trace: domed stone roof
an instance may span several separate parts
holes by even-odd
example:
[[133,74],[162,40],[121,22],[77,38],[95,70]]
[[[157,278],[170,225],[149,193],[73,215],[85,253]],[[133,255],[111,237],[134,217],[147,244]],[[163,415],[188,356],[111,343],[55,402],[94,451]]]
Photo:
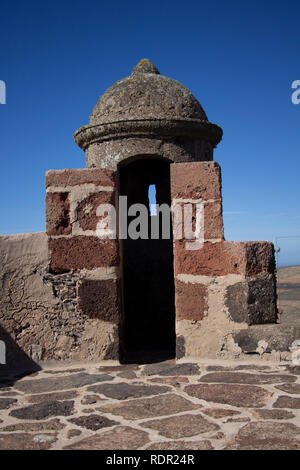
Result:
[[95,106],[90,118],[90,123],[77,130],[74,135],[75,142],[85,151],[90,145],[118,138],[143,137],[178,138],[176,137],[205,141],[210,143],[214,147],[219,143],[222,137],[222,129],[215,124],[209,122],[205,112],[198,101],[189,90],[176,80],[161,75],[149,59],[142,59],[133,69],[130,76],[118,81],[102,95]]
[[155,66],[147,59],[143,59],[133,68],[131,76],[125,78],[118,81],[112,86],[101,96],[94,109],[90,119],[90,124],[96,124],[105,123],[123,120],[142,119],[198,119],[207,121],[207,117],[201,105],[188,89],[176,80],[161,75]]

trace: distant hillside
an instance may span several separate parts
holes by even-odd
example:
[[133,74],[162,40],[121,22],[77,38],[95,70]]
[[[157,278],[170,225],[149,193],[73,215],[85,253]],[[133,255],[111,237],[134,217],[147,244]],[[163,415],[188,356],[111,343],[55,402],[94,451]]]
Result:
[[277,268],[278,273],[278,277],[280,280],[280,282],[287,282],[300,283],[300,265],[295,265],[297,266],[290,266]]
[[281,323],[300,323],[300,264],[295,266],[282,267],[277,269],[278,293],[278,302],[279,308],[282,312],[281,317]]

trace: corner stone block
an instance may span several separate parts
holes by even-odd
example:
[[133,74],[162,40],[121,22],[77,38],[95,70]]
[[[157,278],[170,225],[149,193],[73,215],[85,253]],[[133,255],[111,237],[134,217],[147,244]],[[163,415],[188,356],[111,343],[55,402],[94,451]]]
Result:
[[52,193],[47,193],[46,198],[46,231],[48,235],[67,235],[71,233],[72,229],[70,222],[70,211],[69,192],[54,192]]
[[262,272],[274,273],[276,268],[274,247],[273,243],[269,242],[247,242],[243,243],[245,248],[246,254],[246,276],[253,276]]
[[219,164],[216,162],[213,161],[209,162],[177,163],[170,165],[171,170],[171,195],[172,199],[201,199],[205,201],[213,199],[216,200],[221,200],[221,170]]
[[119,324],[120,317],[119,298],[119,282],[113,279],[105,280],[95,280],[85,279],[78,282],[78,307],[80,312],[89,317],[116,324]]
[[227,287],[225,297],[225,303],[228,309],[231,319],[236,322],[245,322],[249,325],[272,323],[276,323],[277,317],[276,288],[276,280],[274,275],[270,274],[262,274]]
[[112,204],[115,208],[115,192],[105,191],[101,191],[89,195],[79,203],[76,209],[77,219],[79,223],[80,229],[85,230],[96,231],[97,225],[101,218],[100,216],[97,216],[97,208],[102,204]]
[[112,171],[104,169],[85,169],[74,169],[54,170],[50,170],[46,172],[45,180],[46,188],[53,187],[63,187],[74,186],[91,183],[99,186],[103,186],[114,187],[116,183],[116,173]]
[[224,231],[222,211],[222,204],[220,200],[215,202],[210,202],[205,204],[204,209],[204,240],[215,239],[219,239],[224,240]]
[[177,280],[175,282],[175,297],[176,319],[177,321],[182,320],[200,321],[207,315],[208,309],[208,304],[207,287],[199,283],[191,284],[193,283],[187,283]]
[[240,242],[222,241],[213,243],[211,242],[204,242],[201,248],[197,250],[187,250],[185,240],[175,240],[174,245],[174,258],[175,274],[186,274],[212,276],[223,276],[229,274],[242,274],[246,276],[253,276],[260,273],[268,273],[273,274],[275,269],[274,248],[272,243],[268,242]]
[[48,243],[50,258],[50,272],[54,274],[58,274],[71,271],[84,269],[91,270],[100,267],[119,266],[119,251],[117,239],[103,239],[93,236],[75,236],[70,237],[50,238]]

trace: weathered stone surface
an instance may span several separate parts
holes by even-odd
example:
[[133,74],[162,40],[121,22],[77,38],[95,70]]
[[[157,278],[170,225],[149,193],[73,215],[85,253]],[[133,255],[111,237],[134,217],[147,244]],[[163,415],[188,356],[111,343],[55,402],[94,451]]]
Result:
[[267,274],[244,282],[240,282],[227,287],[225,304],[228,308],[229,313],[233,321],[242,323],[245,322],[250,325],[255,324],[272,323],[276,323],[277,317],[276,294],[276,283],[275,276],[271,274]]
[[273,405],[274,408],[285,408],[300,409],[300,398],[298,398],[287,396],[279,396],[277,400]]
[[285,382],[294,382],[297,377],[289,375],[271,374],[263,374],[240,372],[216,372],[214,373],[209,373],[205,375],[200,378],[200,382],[215,383],[229,383],[252,384],[267,384]]
[[230,409],[214,408],[208,408],[200,411],[203,413],[213,418],[217,419],[235,415],[240,414],[240,412],[235,410]]
[[16,433],[12,434],[0,434],[0,450],[48,450],[57,439],[57,437],[53,434],[45,434],[47,433],[39,434]]
[[174,260],[175,274],[185,274],[215,276],[220,276],[230,274],[243,274],[249,276],[253,276],[262,273],[268,273],[272,274],[274,271],[274,249],[272,243],[266,242],[241,242],[221,241],[216,243],[204,242],[202,248],[195,250],[186,250],[185,245],[185,240],[175,240]]
[[273,421],[271,422],[249,423],[240,429],[236,437],[234,442],[227,446],[225,450],[300,450],[300,442],[297,438],[300,432],[300,428],[291,423],[278,423]]
[[46,198],[46,230],[48,235],[67,235],[72,232],[72,228],[70,222],[70,209],[69,192],[57,192],[55,193],[47,193]]
[[214,199],[221,200],[221,170],[219,164],[214,161],[210,162],[204,162],[182,163],[179,165],[171,165],[171,192],[172,200],[177,199],[200,199],[205,200]]
[[225,384],[209,384],[189,385],[184,388],[184,391],[190,395],[197,398],[212,402],[226,404],[239,407],[262,407],[272,396],[274,394],[266,390],[261,387],[249,385]]
[[[266,371],[271,369],[270,366],[266,365],[245,364],[244,364],[234,367],[234,370],[257,370]],[[208,367],[207,370],[209,370]]]
[[[68,273],[57,275],[50,274],[47,269],[48,259],[47,237],[45,233],[0,237],[0,265],[2,269],[0,276],[1,293],[0,300],[0,339],[5,341],[7,348],[7,366],[10,372],[24,367],[27,371],[40,369],[36,361],[51,359],[71,359],[75,349],[80,359],[86,359],[90,356],[85,355],[83,340],[89,323],[76,312],[76,291],[77,273]],[[5,337],[1,337],[5,330]],[[76,345],[74,340],[76,336]]]
[[211,366],[207,366],[206,369],[208,371],[232,371],[233,369],[233,368],[228,366],[227,368],[227,366],[215,365],[209,365]]
[[252,410],[253,415],[258,419],[261,418],[268,420],[269,419],[274,420],[282,420],[291,419],[295,417],[295,415],[291,412],[286,410],[280,409],[255,409],[257,410]]
[[23,422],[11,425],[6,426],[3,428],[1,428],[1,432],[7,432],[24,431],[28,432],[37,431],[48,431],[59,430],[64,429],[66,425],[63,423],[58,419],[52,419],[42,422]]
[[[299,365],[297,366],[288,365],[287,368],[288,371],[296,375],[300,375],[300,367]],[[299,329],[299,333],[300,335],[300,331]]]
[[101,220],[101,216],[97,215],[97,211],[98,207],[102,204],[108,204],[115,205],[115,200],[116,196],[114,191],[101,191],[89,195],[81,201],[79,203],[76,210],[77,219],[82,230],[87,230],[96,231],[97,225],[100,220]]
[[63,273],[72,270],[77,270],[86,269],[90,270],[99,267],[118,266],[119,260],[119,253],[117,241],[112,239],[100,239],[95,236],[74,236],[69,238],[61,238],[49,239],[50,263],[50,271],[53,273]]
[[241,348],[243,353],[252,353],[256,352],[260,341],[263,341],[267,343],[266,352],[277,351],[288,351],[293,341],[300,337],[300,326],[294,325],[275,324],[271,325],[253,325],[246,329],[235,332],[232,336],[235,343]]
[[109,366],[102,366],[97,369],[101,372],[109,373],[112,372],[123,372],[128,371],[139,370],[139,366],[134,364],[121,364],[123,365]]
[[26,380],[16,383],[15,388],[18,390],[29,393],[40,393],[49,391],[53,390],[53,391],[83,387],[83,386],[88,385],[99,382],[112,380],[114,378],[107,374],[97,374],[79,373],[71,375],[59,377],[44,378],[33,380]]
[[66,450],[132,450],[140,448],[149,442],[149,438],[147,433],[143,431],[132,428],[128,426],[120,426],[111,430],[85,438],[65,447]]
[[132,379],[136,378],[136,373],[133,371],[126,371],[124,372],[118,373],[117,376],[123,378],[128,379]]
[[80,185],[85,184],[94,184],[98,186],[106,186],[113,187],[115,184],[115,172],[109,170],[103,169],[85,169],[74,169],[54,170],[50,170],[46,172],[45,180],[46,188],[51,186],[56,187],[64,187]]
[[95,431],[103,428],[113,426],[120,423],[118,423],[103,416],[98,415],[94,414],[90,414],[86,416],[81,416],[69,419],[68,421],[81,427],[91,430]]
[[185,338],[184,336],[176,333],[176,359],[180,359],[186,356],[186,349]]
[[284,383],[284,384],[276,386],[277,389],[284,391],[288,393],[295,394],[300,394],[300,384],[298,383]]
[[270,242],[261,241],[259,242],[241,242],[245,250],[246,265],[245,274],[250,277],[255,276],[261,273],[265,273],[274,274],[275,268],[275,258],[274,245]]
[[159,363],[157,364],[151,364],[144,367],[143,371],[143,375],[152,375],[169,376],[188,375],[186,376],[192,375],[196,375],[200,374],[200,370],[198,365],[193,363],[172,364],[168,363]]
[[[208,122],[204,112],[200,105],[190,92],[178,82],[158,74],[138,73],[119,81],[105,92],[96,105],[90,120],[90,125],[81,128],[73,135],[77,144],[85,150],[98,146],[98,159],[93,158],[91,163],[89,152],[87,152],[87,166],[91,166],[92,162],[97,167],[103,167],[116,168],[118,163],[127,157],[111,146],[111,160],[105,165],[101,158],[106,154],[104,143],[112,143],[126,137],[132,140],[132,136],[142,136],[135,140],[140,143],[141,138],[164,138],[172,143],[176,148],[191,147],[188,158],[182,159],[176,159],[172,161],[201,160],[212,160],[212,149],[221,138],[222,130],[217,126]],[[145,154],[136,149],[136,155]],[[173,157],[175,152],[170,152]],[[115,158],[117,162],[113,165]],[[127,147],[123,142],[123,147]]]
[[166,362],[155,363],[149,364],[143,367],[142,371],[142,375],[149,375],[149,376],[153,375],[157,375],[162,371],[166,371],[175,366],[176,365],[174,361],[164,361]]
[[90,395],[86,395],[82,398],[81,403],[81,404],[86,405],[97,403],[97,401],[99,401],[102,399],[97,395],[92,394]]
[[75,368],[73,369],[66,369],[48,370],[43,370],[43,374],[56,374],[54,375],[60,374],[64,374],[75,373],[82,372],[86,370],[85,368]]
[[[89,375],[102,375],[111,371],[109,385],[117,385],[120,379],[114,377],[124,369],[126,373],[135,371],[137,376],[128,384],[140,387],[148,387],[153,379],[158,380],[157,386],[165,382],[173,386],[166,390],[156,391],[155,395],[139,395],[125,401],[117,398],[110,399],[86,390],[90,385],[84,385],[81,390],[77,388],[33,394],[15,391],[18,384],[27,382],[38,383],[47,376],[47,380],[59,379],[63,381],[65,373],[70,377],[83,375],[74,368],[57,367],[57,375],[53,367],[50,374],[46,374],[47,368],[34,377],[27,377],[15,382],[6,393],[18,393],[18,404],[12,409],[2,411],[0,422],[0,435],[29,434],[39,436],[39,443],[45,443],[49,434],[56,436],[55,449],[59,449],[68,444],[77,447],[76,441],[80,441],[80,448],[102,449],[106,447],[117,450],[115,443],[115,429],[132,427],[137,433],[142,429],[148,432],[140,445],[135,440],[131,446],[127,441],[128,434],[123,430],[117,440],[121,442],[120,448],[144,448],[162,450],[193,450],[210,448],[210,444],[218,449],[252,448],[297,449],[300,436],[289,428],[283,430],[279,440],[267,428],[279,424],[297,424],[299,405],[299,396],[290,393],[297,390],[298,381],[289,382],[288,375],[295,381],[294,370],[290,371],[287,363],[269,363],[252,356],[252,363],[243,363],[243,361],[230,361],[227,366],[224,360],[213,363],[200,362],[187,364],[189,372],[191,364],[198,366],[205,380],[210,380],[214,375],[219,381],[222,375],[247,380],[251,377],[263,377],[263,381],[271,379],[271,383],[254,385],[248,385],[236,383],[194,383],[201,378],[201,374],[187,376],[165,375],[142,375],[144,369],[151,371],[150,365],[120,365],[84,367],[86,371],[100,370],[98,374],[83,373]],[[74,402],[72,415],[62,413],[55,416],[57,409],[49,411],[46,407],[50,403],[41,402],[41,396],[48,399],[56,397],[56,404],[74,394],[78,397]],[[242,437],[237,433],[247,424],[269,423],[266,428],[262,428],[262,437],[258,427],[249,431],[250,438]],[[174,366],[184,366],[184,363],[176,364],[173,360],[158,364],[151,364],[156,372],[166,372]],[[191,420],[200,415],[210,424],[218,425],[218,429],[206,430],[206,424]],[[23,402],[37,398],[37,405],[43,408],[29,411]],[[146,428],[148,420],[160,429]],[[25,411],[25,416],[21,418],[13,415],[12,411],[21,412],[23,416]],[[289,392],[279,394],[280,387],[284,387]],[[278,377],[283,378],[285,382],[277,383]],[[182,437],[176,435],[176,431],[184,433]],[[95,382],[92,386],[105,384]],[[191,432],[196,434],[184,436]],[[280,435],[278,428],[275,434]],[[162,438],[157,438],[159,432]],[[185,378],[184,382],[177,381]],[[177,383],[180,387],[174,388]]]
[[142,423],[141,426],[152,429],[156,430],[162,435],[169,438],[175,439],[192,436],[212,431],[219,429],[219,426],[206,420],[203,416],[199,415],[193,415],[185,414],[187,415],[174,416],[162,419],[153,420]]
[[226,437],[224,433],[220,431],[215,434],[209,437],[212,439],[222,439]]
[[146,448],[146,450],[213,450],[214,448],[209,440],[203,439],[205,440],[193,441],[184,441],[180,440],[172,441],[159,442],[155,442]]
[[171,385],[178,387],[183,383],[189,383],[189,379],[186,377],[180,377],[173,376],[169,377],[156,377],[148,379],[149,382],[156,383]]
[[206,370],[209,371],[232,371],[249,370],[266,371],[271,369],[270,366],[265,365],[247,364],[243,364],[235,367],[227,366],[218,366],[220,365],[212,366],[207,366]]
[[[0,237],[0,258],[2,269],[0,274],[2,291],[0,314],[0,339],[5,341],[7,345],[7,359],[9,368],[12,360],[19,366],[23,360],[35,369],[39,367],[34,361],[53,359],[59,360],[64,359],[87,360],[118,359],[119,353],[117,328],[110,324],[105,325],[96,319],[87,319],[77,311],[76,300],[76,285],[79,277],[78,273],[51,274],[47,272],[48,255],[46,234],[31,234],[19,236]],[[9,333],[7,337],[1,337],[2,327]],[[1,386],[12,383],[11,379]]]
[[84,357],[91,361],[105,360],[107,359],[118,360],[119,356],[119,330],[117,325],[109,322],[104,322],[98,319],[88,319],[82,315],[85,326],[84,332],[81,337],[81,346],[77,356],[75,352],[72,357],[76,360],[80,360]]
[[224,239],[224,232],[222,210],[222,201],[215,201],[211,202],[205,204],[204,209],[204,240],[215,239]]
[[[180,83],[167,77],[162,76],[158,73],[141,72],[140,64],[149,60],[144,58],[133,71],[131,76],[120,80],[107,90],[100,98],[94,109],[90,119],[90,125],[82,127],[74,134],[75,142],[86,151],[87,166],[107,168],[117,168],[117,164],[130,157],[132,153],[128,147],[127,140],[131,141],[135,140],[136,148],[133,156],[159,155],[176,162],[202,160],[213,160],[213,147],[221,140],[222,132],[220,127],[208,122],[202,107],[192,94]],[[159,152],[152,151],[155,145],[142,142],[145,140],[160,140]],[[153,65],[152,69],[157,70]]]
[[176,316],[176,320],[188,320],[199,321],[203,319],[207,315],[208,311],[208,300],[207,287],[199,283],[194,284],[182,282],[177,279],[175,281],[175,298]]
[[11,408],[13,405],[17,403],[17,399],[9,398],[0,398],[0,410],[7,409]]
[[[124,138],[115,138],[111,140],[93,143],[86,147],[86,165],[91,168],[95,167],[108,168],[114,170],[118,170],[118,164],[124,160],[134,158],[137,154],[141,158],[153,157],[153,155],[159,156],[165,158],[171,162],[187,162],[191,160],[204,161],[213,160],[213,145],[209,142],[201,140],[196,135],[196,139],[188,137],[177,141],[166,135],[144,136],[132,137],[128,136],[126,139],[126,147],[124,144]],[[151,128],[151,121],[138,123],[139,127],[143,130]],[[133,129],[134,124],[127,122],[125,128]],[[113,130],[118,130],[123,125],[113,124]],[[101,133],[101,125],[94,134],[99,135],[98,129]],[[167,126],[172,133],[174,129],[167,124]],[[91,129],[88,129],[88,134],[93,135],[93,130],[90,134]],[[157,122],[153,125],[158,129]]]
[[201,405],[196,405],[186,399],[170,393],[155,397],[135,400],[132,400],[120,405],[116,404],[106,405],[96,409],[98,409],[103,412],[122,416],[128,419],[132,419],[151,418],[151,417],[167,415],[201,408]]
[[26,396],[26,401],[30,403],[39,403],[47,401],[51,401],[68,400],[76,397],[78,393],[74,390],[59,393],[48,393],[38,394]]
[[[122,79],[118,81],[105,92],[100,98],[94,108],[89,122],[94,125],[100,123],[112,122],[116,121],[132,119],[143,119],[151,117],[157,119],[179,118],[198,119],[207,121],[206,115],[200,104],[187,88],[177,81],[159,74],[158,70],[151,63],[148,59],[143,59],[133,68],[131,76]],[[151,64],[151,71],[145,69],[145,64]]]
[[80,435],[81,433],[82,435],[82,431],[78,429],[70,429],[67,434],[67,438],[69,439],[73,439],[72,438]]
[[124,382],[113,384],[106,384],[96,385],[88,387],[88,390],[96,393],[100,393],[111,398],[119,399],[124,400],[128,398],[135,398],[152,395],[155,395],[169,391],[170,391],[170,388],[165,386],[138,385],[132,384],[128,384]]
[[106,280],[94,280],[84,279],[78,283],[78,307],[81,313],[88,316],[90,318],[97,318],[101,320],[118,324],[119,322],[120,311],[119,306],[119,285],[118,281],[112,279]]
[[[41,318],[46,308],[51,317],[54,300],[53,292],[44,285],[39,271],[48,263],[47,238],[46,233],[37,233],[33,234],[23,234],[0,237],[0,264],[1,268],[0,277],[1,292],[0,301],[0,339],[6,343],[6,366],[0,366],[10,371],[14,369],[39,370],[38,366],[29,355],[31,351],[31,345],[39,343],[38,338],[46,334],[45,329],[49,333],[49,322],[41,322]],[[6,382],[6,387],[12,382]]]
[[230,418],[225,421],[226,423],[233,422],[249,422],[251,418],[243,416],[245,417]]
[[31,405],[27,407],[12,410],[9,415],[19,419],[33,419],[40,420],[46,418],[50,416],[67,416],[71,415],[74,411],[74,401],[64,401],[60,402],[56,401],[46,402]]

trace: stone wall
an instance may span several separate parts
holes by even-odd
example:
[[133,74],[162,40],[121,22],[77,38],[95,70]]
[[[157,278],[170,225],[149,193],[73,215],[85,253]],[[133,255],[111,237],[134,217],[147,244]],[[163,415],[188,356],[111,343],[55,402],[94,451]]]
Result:
[[[49,270],[54,279],[60,279],[68,273],[72,273],[72,279],[76,281],[76,297],[75,308],[77,317],[86,321],[85,335],[82,340],[86,345],[81,344],[79,355],[95,359],[119,359],[120,289],[119,262],[119,245],[117,239],[101,239],[97,234],[97,225],[101,218],[96,211],[100,204],[107,204],[116,205],[116,180],[115,173],[109,170],[93,169],[74,170],[48,171],[46,175],[46,225],[48,237],[49,255]],[[75,350],[72,357],[76,356]]]
[[[116,268],[105,267],[92,270],[72,271],[56,274],[49,272],[48,239],[46,233],[0,236],[0,286],[1,290],[0,305],[0,339],[6,343],[6,362],[9,367],[34,367],[34,362],[51,359],[60,360],[98,360],[108,358],[118,358],[118,330],[116,324],[110,319],[117,320],[108,311],[109,300],[102,295],[105,290],[115,303],[118,272]],[[97,303],[98,299],[88,294],[96,290],[102,302],[98,305],[98,310],[93,309],[93,302]],[[105,299],[105,308],[99,315],[99,307]],[[111,318],[107,321],[107,315]]]
[[201,202],[204,206],[204,227],[202,245],[198,249],[190,250],[186,246],[188,241],[184,237],[174,242],[175,296],[177,347],[177,358],[186,357],[217,357],[221,355],[227,339],[235,331],[247,329],[249,325],[271,323],[277,322],[275,264],[273,244],[266,242],[236,242],[224,241],[222,214],[221,181],[220,166],[215,162],[196,162],[187,164],[181,163],[171,166],[171,195],[173,204]]
[[[7,364],[53,359],[60,360],[86,360],[119,359],[120,324],[122,316],[119,242],[115,239],[101,239],[97,234],[97,225],[101,218],[96,212],[100,203],[116,204],[117,192],[116,173],[105,169],[83,169],[79,170],[50,170],[46,175],[46,233],[5,236],[0,237],[0,259],[1,263],[0,338],[7,344]],[[230,350],[238,355],[242,350],[235,342],[245,344],[245,333],[256,325],[275,324],[277,319],[275,267],[273,245],[268,242],[225,242],[223,229],[220,167],[215,161],[171,164],[171,202],[178,204],[202,202],[204,222],[202,246],[197,249],[186,250],[187,239],[183,238],[174,240],[174,261],[177,359],[188,357],[217,357]]]

